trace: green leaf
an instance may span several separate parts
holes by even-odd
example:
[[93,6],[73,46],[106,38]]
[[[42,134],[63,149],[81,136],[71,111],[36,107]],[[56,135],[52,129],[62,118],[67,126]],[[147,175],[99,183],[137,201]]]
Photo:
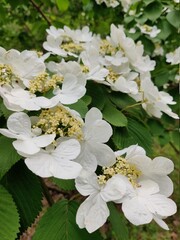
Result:
[[158,35],[158,39],[159,38],[163,40],[166,40],[164,39],[168,38],[172,31],[172,27],[166,19],[160,19],[157,25],[158,29],[161,29],[161,31]]
[[150,119],[147,124],[148,124],[148,125],[150,129],[150,130],[154,136],[156,136],[163,135],[164,131],[164,128],[161,123],[156,120]]
[[2,183],[11,194],[12,195],[18,209],[20,216],[21,227],[23,231],[24,230],[33,223],[38,214],[41,209],[42,203],[41,204],[42,196],[42,191],[41,186],[37,177],[28,169],[27,168],[23,161],[20,161],[14,165],[10,171],[6,174],[2,180]]
[[72,240],[70,239],[79,240],[90,240],[94,239],[98,240],[103,238],[97,233],[92,234],[88,234],[87,231],[79,229],[77,225],[75,220],[77,208],[78,208],[78,203],[71,201],[65,200],[61,200],[53,205],[52,207],[47,210],[47,211],[41,219],[38,225],[34,237],[33,235],[33,240]]
[[3,103],[1,103],[0,106],[0,110],[3,114],[6,119],[10,116],[13,112],[7,109]]
[[59,10],[62,11],[66,11],[68,9],[69,5],[69,0],[56,0],[56,4],[57,4]]
[[0,187],[0,239],[3,240],[12,240],[16,239],[17,235],[17,234],[19,231],[19,217],[16,206],[11,195],[8,192],[1,184]]
[[53,181],[59,188],[67,191],[73,190],[77,189],[75,187],[75,181],[72,179],[68,180],[53,178]]
[[158,1],[154,1],[156,2],[153,2],[149,4],[148,5],[145,9],[144,12],[148,19],[153,20],[151,21],[155,21],[158,17],[159,18],[162,12],[163,7],[161,3]]
[[128,120],[128,131],[130,136],[132,136],[135,142],[146,150],[147,154],[151,154],[152,150],[152,137],[149,130],[144,124],[144,123],[134,119],[130,118]]
[[21,157],[14,148],[12,144],[13,140],[3,136],[1,136],[0,139],[0,180],[8,170],[19,160],[20,160]]
[[103,115],[104,119],[114,126],[120,127],[127,126],[127,119],[125,115],[121,112],[112,104],[108,101],[107,100],[107,104],[106,102],[104,109],[103,107]]
[[105,104],[106,98],[105,92],[103,90],[103,86],[102,86],[99,84],[95,82],[89,81],[88,80],[87,87],[87,95],[91,97],[92,99],[91,105],[92,107],[96,107],[100,110],[102,110]]
[[128,229],[126,225],[124,219],[125,221],[123,214],[118,211],[118,210],[113,203],[108,203],[109,211],[110,209],[110,214],[109,218],[111,225],[114,237],[115,237],[115,240],[129,240],[128,231]]
[[88,108],[85,102],[81,99],[79,100],[77,100],[79,101],[73,104],[67,105],[68,107],[72,109],[77,111],[81,116],[83,118],[86,114],[88,110]]
[[170,24],[176,28],[180,28],[180,10],[176,10],[169,12],[167,15],[167,19]]

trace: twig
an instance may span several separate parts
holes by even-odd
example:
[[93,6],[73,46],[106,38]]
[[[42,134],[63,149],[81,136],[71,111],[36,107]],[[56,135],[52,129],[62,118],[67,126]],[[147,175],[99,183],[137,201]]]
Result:
[[52,198],[46,185],[44,182],[44,181],[40,176],[39,178],[43,191],[43,193],[48,202],[49,206],[51,206],[55,203],[54,202]]
[[176,148],[172,142],[169,142],[169,143],[176,153],[179,155],[180,151]]
[[34,7],[34,9],[35,7],[37,11],[38,11],[48,24],[50,27],[52,25],[50,21],[49,20],[42,11],[40,7],[41,6],[39,6],[32,0],[30,0],[30,1]]

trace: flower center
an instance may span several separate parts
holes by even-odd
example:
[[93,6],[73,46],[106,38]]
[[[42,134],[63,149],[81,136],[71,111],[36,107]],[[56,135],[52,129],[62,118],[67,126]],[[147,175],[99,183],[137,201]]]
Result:
[[12,83],[12,81],[17,81],[19,80],[17,76],[13,73],[11,67],[9,65],[5,64],[0,64],[0,86],[5,84],[9,84],[8,85]]
[[100,53],[103,55],[114,55],[116,52],[116,48],[114,47],[113,46],[108,40],[105,39],[101,41],[100,49]]
[[36,77],[30,81],[30,84],[29,89],[31,93],[39,92],[43,93],[47,92],[51,89],[54,89],[58,86],[56,85],[62,84],[64,78],[55,74],[51,76],[49,76],[49,74],[45,72]]
[[77,44],[73,42],[68,42],[70,43],[62,43],[62,45],[60,47],[64,50],[68,52],[74,53],[77,54],[81,53],[84,49],[82,45],[81,44]]
[[83,124],[80,120],[76,118],[65,108],[61,106],[57,106],[51,109],[43,110],[42,111],[39,117],[39,121],[37,123],[35,127],[40,127],[44,133],[49,134],[55,133],[57,136],[62,137],[68,136],[69,137],[75,137],[80,140],[81,140],[83,136],[82,129],[82,124]]
[[141,176],[141,171],[137,169],[135,165],[127,162],[128,161],[124,158],[119,156],[119,157],[116,158],[116,162],[113,166],[109,167],[103,167],[103,174],[99,176],[98,177],[98,181],[100,185],[105,184],[107,181],[109,179],[116,174],[120,174],[126,176],[133,186],[134,187],[138,187],[137,179]]
[[113,68],[108,68],[109,72],[106,78],[107,81],[110,82],[114,82],[118,79],[120,75],[116,73],[111,69]]

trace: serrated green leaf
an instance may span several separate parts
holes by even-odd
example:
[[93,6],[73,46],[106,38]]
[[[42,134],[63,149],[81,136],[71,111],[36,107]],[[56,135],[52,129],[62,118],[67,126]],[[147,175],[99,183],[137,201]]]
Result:
[[62,11],[66,11],[68,9],[69,5],[69,0],[56,0],[56,4],[57,4],[59,10]]
[[21,157],[14,148],[12,144],[13,140],[3,136],[1,136],[0,139],[0,180],[8,170],[19,160],[20,160]]
[[76,102],[76,103],[68,105],[67,106],[72,109],[77,111],[81,116],[83,118],[86,114],[88,110],[88,108],[85,102],[81,99]]
[[5,188],[1,185],[0,186],[0,239],[3,240],[12,240],[16,239],[17,235],[17,234],[19,231],[19,217],[17,209],[12,197]]
[[128,229],[125,223],[125,220],[123,214],[118,211],[118,210],[113,203],[108,203],[109,211],[110,209],[110,214],[109,218],[111,225],[113,233],[115,240],[128,240],[129,238]]
[[75,181],[72,179],[68,180],[53,178],[53,181],[59,188],[67,191],[73,190],[77,189],[75,187]]
[[152,150],[152,137],[149,130],[144,124],[144,123],[134,119],[129,118],[128,121],[128,131],[130,136],[132,136],[135,142],[146,150],[147,154],[151,154]]
[[151,3],[147,5],[147,6],[144,11],[144,12],[148,19],[153,20],[151,21],[155,21],[158,17],[159,18],[162,12],[163,7],[161,3],[159,1],[155,1]]
[[148,124],[149,127],[152,134],[155,136],[163,135],[164,131],[164,129],[161,123],[155,120],[151,119],[150,119],[147,124]]
[[18,209],[20,216],[21,229],[24,230],[33,223],[38,214],[41,209],[42,203],[41,204],[42,196],[42,191],[41,186],[39,182],[39,179],[28,169],[27,168],[23,161],[20,161],[14,165],[11,169],[4,177],[2,180],[2,183],[11,194],[12,195]]
[[90,240],[94,239],[98,240],[102,239],[100,235],[97,233],[92,234],[88,234],[87,231],[79,229],[77,225],[75,220],[76,214],[78,207],[78,203],[74,201],[62,200],[53,205],[51,208],[49,208],[40,221],[38,225],[34,237],[33,235],[33,240],[72,240],[70,239],[79,240]]
[[136,144],[136,142],[132,136],[131,136],[126,128],[116,128],[113,130],[113,134],[112,138],[113,142],[115,145],[117,149],[122,149],[131,145]]
[[114,105],[109,102],[108,101],[105,105],[105,106],[102,111],[104,119],[110,123],[114,126],[120,127],[127,126],[127,119],[125,115],[117,109]]
[[172,11],[167,14],[167,19],[170,24],[176,28],[180,28],[180,10],[174,10],[176,11]]

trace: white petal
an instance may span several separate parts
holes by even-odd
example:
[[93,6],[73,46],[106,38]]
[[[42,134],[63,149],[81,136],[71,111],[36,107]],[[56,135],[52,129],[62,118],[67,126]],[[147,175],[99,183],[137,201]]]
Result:
[[80,151],[80,145],[78,141],[74,139],[69,139],[71,140],[67,140],[60,143],[57,147],[52,154],[53,157],[58,161],[59,159],[66,160],[70,160],[74,159],[79,155]]
[[169,227],[168,226],[161,218],[157,217],[154,216],[153,218],[156,223],[165,230],[169,230]]
[[169,174],[174,170],[174,166],[173,162],[169,159],[165,157],[157,157],[153,159],[152,164],[151,172],[152,172],[159,175],[165,175]]
[[151,179],[154,181],[159,185],[159,193],[165,195],[167,197],[169,197],[173,192],[173,183],[171,179],[167,176],[163,176],[153,175],[152,174]]
[[84,196],[93,195],[91,194],[97,193],[100,189],[100,187],[98,183],[97,182],[97,175],[94,173],[90,173],[86,171],[82,171],[80,175],[80,177],[76,178],[75,183],[77,190]]
[[48,135],[43,135],[36,137],[33,138],[33,142],[39,147],[45,147],[49,145],[51,143],[52,143],[56,135],[54,134],[46,134]]
[[94,107],[92,108],[86,113],[85,119],[85,123],[88,127],[88,125],[92,125],[95,121],[100,119],[101,121],[102,117],[102,114],[99,109],[98,109]]
[[172,200],[168,198],[163,195],[159,194],[154,194],[147,199],[147,203],[146,204],[149,210],[150,211],[154,214],[157,214],[163,217],[171,216],[172,215],[176,213],[177,209],[177,207],[173,200]]
[[66,160],[59,159],[59,162],[57,158],[55,160],[54,158],[50,168],[51,175],[57,178],[64,179],[74,179],[79,176],[80,172],[82,169],[81,165],[75,162]]
[[109,123],[108,123],[104,120],[96,120],[95,122],[91,122],[91,125],[87,125],[85,122],[84,138],[88,141],[91,140],[91,141],[104,143],[108,141],[112,134],[112,129]]
[[140,181],[137,183],[141,186],[138,188],[137,189],[138,195],[145,196],[145,197],[149,195],[154,194],[159,192],[159,187],[157,183],[149,179],[145,179]]
[[25,163],[30,170],[37,175],[43,177],[48,177],[52,176],[51,172],[50,171],[50,164],[51,164],[53,160],[50,154],[47,153],[43,151],[40,152],[32,156],[25,159]]
[[91,150],[88,145],[87,143],[81,143],[81,151],[79,155],[76,159],[76,161],[82,165],[83,169],[92,173],[95,172],[95,171],[97,167],[97,160],[95,156],[91,151]]
[[17,140],[13,142],[13,145],[16,150],[20,152],[25,154],[32,155],[38,153],[40,150],[40,148],[36,146],[36,144],[31,140],[33,139],[29,139],[27,140]]
[[22,112],[16,112],[18,113],[14,113],[11,115],[10,116],[7,121],[7,125],[8,129],[14,133],[21,134],[26,136],[30,136],[31,134],[31,124],[30,119],[28,115]]
[[113,165],[116,161],[115,155],[111,148],[107,145],[104,144],[91,142],[90,144],[89,142],[89,147],[91,150],[91,151],[95,156],[97,160],[98,165],[103,166],[109,166]]
[[122,203],[122,210],[125,216],[132,224],[137,225],[145,224],[150,223],[153,217],[152,215],[145,205],[143,199],[136,197],[134,197],[134,198],[126,200]]
[[122,198],[132,190],[133,192],[133,188],[132,185],[131,185],[126,177],[118,174],[108,180],[105,186],[101,191],[101,195],[102,197],[105,202],[112,201],[121,201]]
[[14,133],[13,133],[7,129],[5,129],[1,128],[0,131],[0,133],[9,138],[18,138],[18,135]]
[[94,196],[92,195],[91,197],[86,200],[85,201],[79,208],[77,212],[77,216],[76,218],[77,224],[81,227],[85,227],[89,233],[91,233],[95,231],[103,225],[106,221],[109,215],[109,210],[106,203],[105,203],[99,195]]

